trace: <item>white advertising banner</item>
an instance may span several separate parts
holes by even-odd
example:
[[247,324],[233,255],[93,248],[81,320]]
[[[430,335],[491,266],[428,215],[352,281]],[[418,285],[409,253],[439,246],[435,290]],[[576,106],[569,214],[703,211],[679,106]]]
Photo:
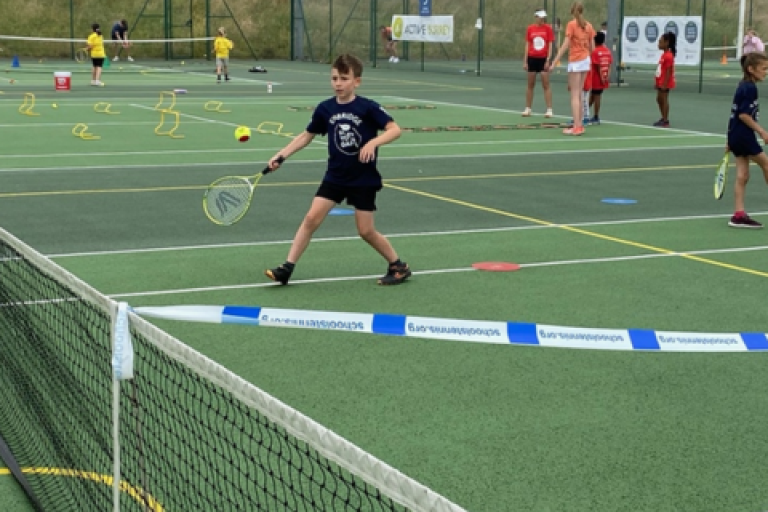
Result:
[[664,33],[671,32],[675,33],[677,37],[677,54],[675,60],[676,66],[698,66],[701,60],[702,40],[702,16],[636,16],[634,17],[625,17],[623,21],[621,61],[625,64],[657,64],[661,55],[658,45],[658,40]]
[[392,36],[394,40],[426,42],[431,42],[452,43],[454,34],[453,16],[424,16],[402,15],[393,15],[392,22]]

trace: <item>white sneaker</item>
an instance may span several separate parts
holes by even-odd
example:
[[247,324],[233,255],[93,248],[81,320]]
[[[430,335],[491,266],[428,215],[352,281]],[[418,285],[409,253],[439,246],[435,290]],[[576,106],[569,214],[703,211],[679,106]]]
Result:
[[112,60],[114,62],[120,61],[119,60],[119,56],[115,56]]
[[531,112],[532,113],[530,108],[525,108],[525,110],[521,113],[522,117],[527,117],[531,116]]
[[553,117],[553,113],[552,109],[547,109],[545,115],[546,118],[550,118]]
[[394,62],[394,56],[391,56],[389,59],[390,64],[391,63]]
[[398,57],[394,57],[393,63],[397,63],[399,62],[399,58]]
[[91,80],[91,84],[92,86],[96,86],[98,85],[98,81],[94,80]]
[[130,56],[128,56],[127,59],[130,62],[134,62],[134,59]]

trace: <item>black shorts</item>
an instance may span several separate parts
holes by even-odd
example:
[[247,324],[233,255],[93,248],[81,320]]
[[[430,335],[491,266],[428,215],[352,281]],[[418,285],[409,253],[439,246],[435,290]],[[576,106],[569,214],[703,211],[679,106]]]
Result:
[[662,88],[657,86],[655,87],[658,92],[665,93],[669,93],[671,89],[667,88]]
[[104,61],[106,59],[102,58],[92,58],[93,67],[99,68],[103,67]]
[[754,136],[747,136],[749,137],[738,139],[728,139],[728,146],[731,152],[737,157],[749,157],[758,155],[763,152],[763,149]]
[[533,57],[527,56],[527,71],[530,73],[536,73],[545,72],[547,60],[546,57]]
[[339,204],[345,199],[348,205],[353,206],[356,210],[367,211],[376,211],[376,206],[375,201],[377,192],[381,190],[382,186],[369,186],[351,187],[323,181],[317,191],[315,196],[327,199]]
[[604,89],[592,89],[590,92],[592,95],[597,96],[602,95]]

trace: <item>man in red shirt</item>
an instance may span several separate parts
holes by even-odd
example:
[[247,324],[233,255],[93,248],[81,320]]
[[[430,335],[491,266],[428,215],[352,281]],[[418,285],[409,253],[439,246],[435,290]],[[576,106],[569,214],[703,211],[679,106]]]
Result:
[[611,51],[605,45],[605,33],[599,32],[594,36],[595,48],[591,56],[591,68],[590,72],[591,84],[591,91],[589,101],[590,106],[594,105],[593,116],[590,120],[590,124],[597,125],[601,124],[599,116],[601,104],[602,92],[610,86],[610,71],[613,60]]
[[553,31],[551,26],[545,22],[547,14],[544,10],[537,10],[535,14],[536,22],[528,27],[526,36],[525,55],[523,67],[528,73],[526,97],[526,107],[522,115],[526,117],[531,115],[531,111],[537,74],[541,74],[541,81],[547,109],[544,117],[552,117],[552,97],[549,76],[547,69],[548,62],[551,58],[552,44],[555,40]]

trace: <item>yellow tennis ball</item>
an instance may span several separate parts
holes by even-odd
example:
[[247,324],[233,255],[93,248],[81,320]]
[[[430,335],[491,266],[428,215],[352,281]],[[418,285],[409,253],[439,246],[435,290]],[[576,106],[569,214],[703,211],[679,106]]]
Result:
[[53,103],[52,106],[52,108],[57,109],[58,107],[56,103]]
[[249,140],[251,135],[251,131],[249,127],[245,126],[239,126],[235,131],[235,138],[241,142],[245,142]]
[[183,61],[181,61],[181,65],[184,65],[186,63]]

